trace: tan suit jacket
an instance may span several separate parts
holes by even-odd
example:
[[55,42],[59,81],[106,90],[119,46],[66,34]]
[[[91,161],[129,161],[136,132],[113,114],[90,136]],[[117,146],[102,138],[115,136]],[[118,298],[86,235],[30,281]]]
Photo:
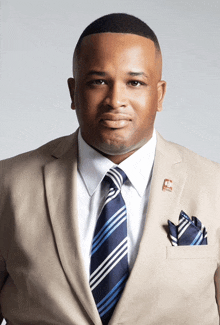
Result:
[[[89,286],[80,249],[77,215],[77,186],[76,182],[77,164],[77,138],[76,134],[55,140],[37,150],[0,162],[0,266],[1,310],[9,325],[102,325]],[[201,157],[178,145],[166,141],[158,134],[158,138],[149,203],[145,226],[136,261],[126,285],[125,289],[109,324],[114,325],[219,325],[218,307],[216,302],[219,278],[217,274],[219,260],[220,224],[220,166]],[[197,216],[208,229],[208,246],[192,246],[172,247],[168,235],[167,220],[169,219],[176,224],[181,210],[185,211],[190,216]],[[174,182],[172,192],[162,191],[164,179],[170,179]]]

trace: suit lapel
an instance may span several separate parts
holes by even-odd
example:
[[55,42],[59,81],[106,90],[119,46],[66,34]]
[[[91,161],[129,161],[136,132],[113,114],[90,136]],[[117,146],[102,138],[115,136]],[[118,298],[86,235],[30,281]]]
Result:
[[77,204],[77,133],[68,140],[70,145],[66,145],[67,140],[62,144],[53,152],[54,160],[45,166],[45,183],[47,200],[49,213],[59,256],[62,267],[70,285],[78,297],[88,314],[95,324],[101,324],[98,312],[89,286],[80,247],[80,241],[78,227]]
[[[173,145],[166,141],[157,133],[157,146],[154,166],[147,214],[146,219],[145,227],[141,244],[144,247],[145,253],[151,257],[155,254],[161,254],[164,247],[170,245],[170,241],[167,236],[168,232],[167,223],[168,219],[176,223],[181,209],[180,202],[186,179],[186,167],[178,150]],[[163,190],[164,179],[172,180],[172,191]],[[151,250],[148,248],[146,253],[146,246],[150,245]]]
[[[46,194],[49,212],[50,217],[59,256],[62,266],[70,285],[78,297],[87,313],[95,324],[101,324],[100,318],[89,286],[80,247],[77,210],[77,176],[77,133],[59,145],[53,153],[54,160],[45,166],[45,180]],[[139,282],[139,272],[143,266],[143,260],[149,259],[162,258],[166,258],[166,246],[171,245],[167,235],[168,232],[167,223],[168,218],[176,224],[181,208],[180,201],[186,178],[186,169],[178,150],[171,144],[166,141],[157,133],[157,145],[148,208],[144,230],[139,249],[137,258],[123,293],[110,322],[111,325],[118,323],[119,319],[123,320],[123,315],[127,315],[128,307],[133,305],[133,293]],[[171,179],[173,182],[173,188],[172,192],[162,190],[164,179]]]
[[[177,224],[177,222],[181,208],[180,201],[186,179],[186,169],[179,152],[175,146],[166,141],[157,133],[157,143],[155,160],[154,164],[148,208],[143,235],[141,240],[137,257],[135,263],[128,280],[122,296],[117,306],[110,323],[111,325],[116,324],[119,318],[122,322],[124,318],[120,319],[120,315],[124,315],[128,310],[129,304],[131,307],[134,302],[133,298],[135,290],[138,286],[140,279],[140,270],[144,267],[146,259],[150,259],[150,263],[159,258],[166,258],[166,247],[171,245],[168,235],[168,228],[167,223],[168,219]],[[164,181],[164,179],[172,180],[173,188],[171,192],[162,190]]]

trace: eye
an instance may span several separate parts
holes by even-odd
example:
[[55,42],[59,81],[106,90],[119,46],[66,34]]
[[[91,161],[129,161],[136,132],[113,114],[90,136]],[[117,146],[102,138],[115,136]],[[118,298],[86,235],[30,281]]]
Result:
[[106,84],[106,81],[102,79],[95,79],[88,82],[88,84],[92,86],[97,86]]
[[134,87],[139,87],[143,85],[145,85],[145,83],[137,80],[131,80],[127,83],[130,85]]

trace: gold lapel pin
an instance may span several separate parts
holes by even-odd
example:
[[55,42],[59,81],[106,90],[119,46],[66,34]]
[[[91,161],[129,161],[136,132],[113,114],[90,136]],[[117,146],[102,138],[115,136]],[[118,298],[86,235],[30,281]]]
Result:
[[164,191],[168,191],[172,192],[173,187],[172,186],[172,182],[173,184],[172,180],[166,179],[164,179],[163,187],[162,190]]

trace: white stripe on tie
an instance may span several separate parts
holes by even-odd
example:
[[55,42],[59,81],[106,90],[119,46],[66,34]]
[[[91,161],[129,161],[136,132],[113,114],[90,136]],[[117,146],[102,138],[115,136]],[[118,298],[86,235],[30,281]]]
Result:
[[[114,255],[112,259],[110,259],[110,260],[100,271],[96,276],[96,277],[91,280],[90,285],[91,286],[102,274],[112,263],[124,250],[127,246],[128,245],[124,245],[117,253],[117,254]],[[100,266],[93,272],[95,273]],[[107,260],[109,257],[108,255]],[[112,255],[112,254],[113,253],[109,254]]]
[[126,248],[126,250],[115,262],[104,274],[91,288],[91,290],[94,290],[96,287],[106,276],[115,266],[116,265],[117,265],[120,260],[127,254],[128,250]]
[[108,260],[122,245],[124,245],[125,242],[127,242],[127,237],[125,237],[123,241],[110,253],[107,257],[99,266],[90,276],[90,280],[93,276],[94,278],[94,276],[100,269]]
[[104,229],[111,223],[112,219],[114,219],[120,212],[121,214],[121,211],[125,209],[125,206],[124,206],[116,212],[108,221],[108,222],[105,223],[98,233],[93,239],[93,245],[94,243]]
[[[121,211],[123,212],[118,216],[117,217],[117,218],[111,221],[111,222],[104,226],[103,231],[99,230],[101,231],[97,234],[97,239],[95,241],[92,246],[94,248],[91,250],[95,249],[95,248],[98,244],[103,238],[103,237],[107,235],[114,225],[125,215],[126,215],[126,209],[125,211]],[[120,224],[121,223],[118,223],[118,227]],[[107,230],[108,230],[108,232],[104,232]]]
[[96,248],[95,246],[92,252],[92,254],[98,250],[106,239],[114,232],[114,230],[118,228],[120,224],[124,222],[124,220],[125,222],[127,218],[126,214],[125,217],[118,222],[119,223],[114,226],[116,227],[110,228],[112,229],[107,232],[109,233],[106,233],[104,238],[102,240],[98,245],[96,243]]

